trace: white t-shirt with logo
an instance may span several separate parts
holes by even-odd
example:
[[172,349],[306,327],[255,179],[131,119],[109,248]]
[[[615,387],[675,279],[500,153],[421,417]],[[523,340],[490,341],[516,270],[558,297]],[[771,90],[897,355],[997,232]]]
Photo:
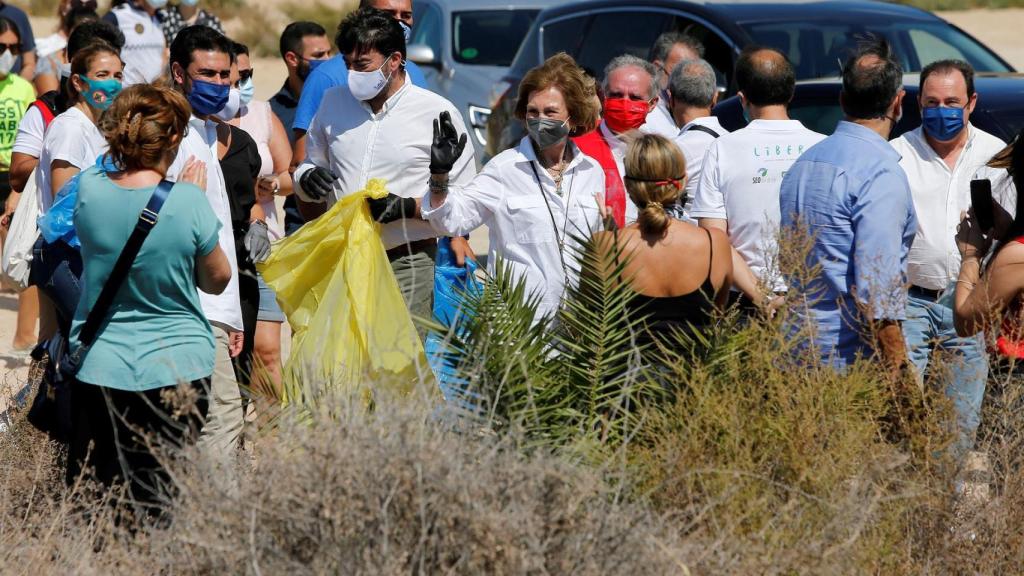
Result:
[[136,84],[149,84],[157,80],[165,71],[164,55],[167,48],[165,38],[160,23],[146,12],[126,3],[115,7],[112,11],[125,38],[125,45],[120,54],[125,64],[123,86],[127,87]]
[[57,191],[51,191],[51,167],[53,162],[59,160],[66,162],[82,171],[95,165],[97,158],[107,151],[108,143],[98,129],[80,109],[72,107],[55,118],[46,130],[40,155],[38,168],[35,170],[36,182],[39,192],[41,214],[49,210]]
[[756,119],[745,128],[717,138],[710,146],[704,160],[691,214],[693,218],[726,219],[730,241],[757,277],[777,291],[786,290],[777,266],[777,236],[781,219],[779,195],[782,178],[799,156],[826,136],[807,129],[797,120],[768,120]]

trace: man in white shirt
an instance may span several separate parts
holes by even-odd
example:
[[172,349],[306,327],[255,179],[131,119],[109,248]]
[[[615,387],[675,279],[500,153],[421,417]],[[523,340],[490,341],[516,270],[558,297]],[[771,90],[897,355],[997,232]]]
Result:
[[681,32],[667,32],[660,35],[655,42],[651,52],[651,62],[656,69],[660,90],[660,97],[655,107],[647,116],[643,131],[647,133],[658,134],[673,140],[678,135],[680,126],[676,122],[669,104],[669,78],[680,62],[702,59],[704,55],[704,46],[699,40]]
[[123,86],[127,87],[135,84],[152,83],[165,74],[168,58],[166,41],[157,13],[158,7],[166,3],[153,0],[122,0],[116,3],[103,19],[119,28],[125,37],[125,43],[121,55],[125,65]]
[[657,70],[652,64],[638,57],[626,54],[615,58],[606,66],[602,85],[603,101],[603,117],[598,129],[572,139],[574,143],[586,154],[600,163],[606,175],[606,200],[617,222],[621,226],[636,221],[638,213],[637,209],[625,192],[623,177],[625,173],[624,158],[630,139],[630,133],[642,127],[647,117],[659,101],[658,93]]
[[241,397],[232,361],[241,351],[243,343],[243,327],[239,287],[238,268],[229,201],[217,151],[217,124],[212,118],[226,103],[230,88],[231,44],[228,39],[211,28],[203,26],[191,26],[178,33],[171,47],[171,76],[175,87],[186,97],[193,109],[188,131],[168,172],[168,179],[176,177],[191,156],[206,164],[207,172],[206,195],[214,212],[220,221],[219,244],[227,256],[232,268],[232,277],[227,288],[219,296],[199,292],[201,305],[215,335],[216,355],[207,420],[200,438],[200,446],[220,457],[229,457],[239,441],[243,422]]
[[737,60],[735,75],[743,108],[751,120],[747,127],[716,139],[709,148],[705,158],[691,214],[702,227],[720,229],[727,232],[733,247],[734,285],[744,296],[736,295],[743,309],[750,311],[762,306],[772,295],[786,290],[777,265],[777,238],[781,216],[779,194],[782,177],[802,153],[826,137],[805,128],[799,121],[788,118],[788,107],[795,90],[795,75],[792,67],[783,54],[773,49],[755,46],[745,49]]
[[[371,203],[371,212],[382,225],[381,237],[407,305],[414,316],[429,318],[432,313],[433,275],[437,233],[428,222],[419,217],[416,204],[430,178],[430,157],[434,122],[444,110],[449,112],[459,133],[467,132],[456,107],[440,96],[411,84],[405,69],[406,48],[402,26],[386,13],[372,8],[362,8],[347,17],[339,27],[336,43],[348,67],[348,83],[331,89],[326,93],[307,133],[306,158],[295,172],[296,191],[302,201],[332,204],[343,197],[361,191],[372,178],[384,179],[390,193],[389,198]],[[476,176],[473,151],[469,148],[450,171],[453,184],[466,185]]]
[[696,60],[685,60],[674,68],[669,81],[669,106],[676,124],[682,127],[674,140],[684,155],[687,175],[684,191],[685,201],[678,216],[683,220],[691,221],[690,214],[692,203],[700,180],[704,158],[707,150],[715,140],[729,131],[722,127],[717,118],[710,113],[719,98],[715,73],[709,63],[702,59]]
[[927,372],[932,353],[939,349],[944,355],[941,363],[950,369],[945,390],[956,410],[959,428],[958,456],[973,448],[987,376],[987,362],[982,337],[958,338],[954,327],[953,306],[954,289],[960,266],[960,255],[955,238],[961,214],[971,207],[970,180],[1005,145],[1001,140],[971,125],[969,119],[979,99],[974,89],[974,72],[969,63],[955,60],[943,60],[927,65],[920,74],[919,104],[922,112],[922,126],[892,141],[892,145],[902,157],[900,164],[908,177],[919,226],[908,257],[909,289],[906,320],[903,324],[909,358],[921,376]]

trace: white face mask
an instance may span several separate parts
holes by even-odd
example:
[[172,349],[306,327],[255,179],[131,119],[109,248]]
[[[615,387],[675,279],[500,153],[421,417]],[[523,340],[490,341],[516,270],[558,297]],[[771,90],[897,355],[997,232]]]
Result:
[[214,115],[225,121],[228,121],[235,118],[239,111],[241,106],[241,101],[239,89],[231,88],[229,92],[228,100],[223,109],[222,109]]
[[391,59],[387,59],[377,70],[370,72],[361,72],[349,70],[348,75],[348,85],[350,90],[354,97],[361,101],[367,101],[372,99],[382,92],[390,80],[391,75],[385,76],[382,70]]
[[147,4],[154,9],[159,9],[164,8],[167,4],[169,0],[146,0]]
[[10,50],[6,50],[0,57],[0,74],[6,75],[10,74],[15,64],[16,59]]
[[71,66],[70,62],[66,63],[60,64],[60,73],[61,77],[66,78],[70,78],[71,74]]

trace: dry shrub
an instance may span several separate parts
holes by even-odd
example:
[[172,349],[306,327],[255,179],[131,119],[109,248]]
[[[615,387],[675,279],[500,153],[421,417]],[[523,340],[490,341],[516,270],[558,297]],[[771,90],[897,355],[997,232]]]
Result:
[[[170,466],[179,491],[170,502],[170,522],[128,531],[106,523],[94,527],[60,510],[58,503],[41,511],[58,530],[47,533],[3,502],[4,533],[20,535],[19,553],[0,547],[0,561],[25,558],[51,559],[39,565],[44,572],[83,573],[306,573],[371,574],[428,573],[481,574],[673,574],[686,570],[680,562],[681,542],[657,515],[636,504],[622,504],[596,472],[544,455],[525,456],[511,449],[505,440],[488,436],[456,436],[424,399],[404,403],[379,403],[373,413],[367,415],[358,401],[294,421],[282,421],[276,430],[258,441],[253,466],[223,467],[192,455]],[[22,481],[15,490],[23,495],[45,486],[61,499],[53,477]],[[103,512],[104,506],[95,501],[83,509]],[[26,432],[20,427],[12,437],[23,438]]]

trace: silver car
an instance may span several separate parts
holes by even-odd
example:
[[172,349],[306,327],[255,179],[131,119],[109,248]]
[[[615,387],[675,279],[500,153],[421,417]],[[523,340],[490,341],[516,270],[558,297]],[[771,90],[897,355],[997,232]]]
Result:
[[492,104],[508,84],[500,85],[534,19],[541,9],[566,2],[555,0],[414,0],[414,26],[407,52],[408,59],[420,66],[431,90],[450,100],[462,113],[480,163],[486,144],[487,124]]

